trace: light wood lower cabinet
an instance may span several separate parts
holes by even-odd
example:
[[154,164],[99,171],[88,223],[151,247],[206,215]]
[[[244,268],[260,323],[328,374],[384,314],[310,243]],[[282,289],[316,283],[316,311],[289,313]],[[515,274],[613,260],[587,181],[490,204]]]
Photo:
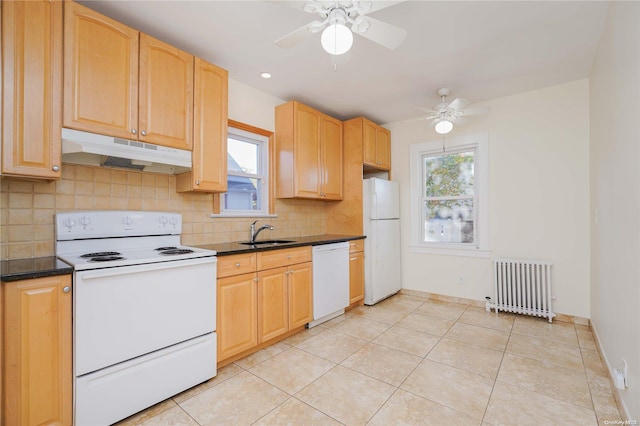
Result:
[[300,264],[294,265],[289,268],[288,283],[289,321],[289,329],[293,329],[304,325],[312,320],[313,316],[312,271],[312,262],[308,262]]
[[257,315],[257,285],[255,273],[246,274],[217,279],[217,323],[218,359],[224,359],[253,347],[258,344]]
[[65,275],[2,283],[4,304],[3,309],[4,319],[3,323],[4,343],[3,419],[2,424],[11,425],[61,425],[66,426],[72,424],[72,318],[71,275]]
[[217,320],[218,348],[218,363],[248,351],[302,326],[312,320],[312,276],[311,246],[218,257]]
[[363,240],[350,241],[350,252],[349,271],[350,277],[349,281],[350,289],[350,306],[364,299],[364,244]]
[[259,334],[259,341],[264,342],[285,333],[289,329],[288,322],[288,301],[287,276],[288,272],[286,267],[282,267],[259,272],[258,275],[258,312]]

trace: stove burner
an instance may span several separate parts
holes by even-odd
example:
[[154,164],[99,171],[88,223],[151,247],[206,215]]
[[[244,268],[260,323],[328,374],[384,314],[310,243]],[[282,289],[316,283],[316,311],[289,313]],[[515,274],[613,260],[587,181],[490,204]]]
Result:
[[100,256],[98,257],[94,257],[89,259],[89,261],[94,262],[101,262],[114,261],[124,259],[124,257],[122,256]]
[[161,247],[154,249],[157,251],[159,251],[174,250],[178,248],[174,246],[169,246],[167,247]]
[[167,255],[171,255],[184,254],[193,253],[193,250],[187,249],[180,249],[174,248],[176,249],[172,249],[161,251],[160,254]]
[[90,253],[79,256],[82,258],[94,258],[107,256],[108,257],[118,256],[122,254],[118,252],[93,252],[95,253]]

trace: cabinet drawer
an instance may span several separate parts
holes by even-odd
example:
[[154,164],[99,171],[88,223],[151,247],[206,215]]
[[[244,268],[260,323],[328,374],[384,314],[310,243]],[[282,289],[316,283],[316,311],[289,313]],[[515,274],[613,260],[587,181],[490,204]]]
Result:
[[353,240],[349,242],[349,249],[350,253],[352,253],[364,251],[364,242],[363,238],[358,240]]
[[257,253],[257,262],[258,270],[262,270],[311,261],[311,246],[305,247],[274,250],[261,252]]
[[246,253],[242,254],[218,257],[217,277],[219,278],[237,275],[256,271],[256,253]]

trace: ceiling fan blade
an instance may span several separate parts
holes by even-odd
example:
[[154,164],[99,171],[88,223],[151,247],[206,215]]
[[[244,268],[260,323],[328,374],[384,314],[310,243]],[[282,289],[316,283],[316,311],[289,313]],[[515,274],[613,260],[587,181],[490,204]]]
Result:
[[458,98],[453,101],[447,106],[447,109],[461,110],[466,105],[470,104],[470,101],[466,99],[462,98]]
[[405,30],[386,23],[384,22],[367,16],[363,19],[369,22],[369,26],[365,32],[356,32],[356,33],[389,49],[394,50],[403,42],[407,34]]
[[467,108],[463,110],[459,110],[458,113],[463,116],[468,116],[485,114],[489,112],[489,107],[476,107],[472,108]]
[[434,109],[430,109],[423,107],[415,107],[418,109],[424,112],[426,112],[432,114],[439,114],[439,111],[433,110]]
[[314,34],[309,28],[314,28],[321,23],[318,21],[314,21],[310,23],[303,26],[280,38],[274,42],[278,47],[287,49],[293,47],[306,39]]
[[376,11],[384,9],[399,3],[402,3],[407,0],[398,0],[392,1],[382,0],[370,1],[358,1],[358,6],[361,15],[372,13]]

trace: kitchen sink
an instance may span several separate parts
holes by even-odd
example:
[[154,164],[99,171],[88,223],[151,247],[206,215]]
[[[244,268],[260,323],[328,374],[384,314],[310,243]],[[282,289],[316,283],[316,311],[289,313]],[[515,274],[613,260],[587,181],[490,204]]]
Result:
[[251,241],[241,242],[238,244],[249,245],[275,245],[296,242],[292,240],[258,240],[260,241],[249,242]]

